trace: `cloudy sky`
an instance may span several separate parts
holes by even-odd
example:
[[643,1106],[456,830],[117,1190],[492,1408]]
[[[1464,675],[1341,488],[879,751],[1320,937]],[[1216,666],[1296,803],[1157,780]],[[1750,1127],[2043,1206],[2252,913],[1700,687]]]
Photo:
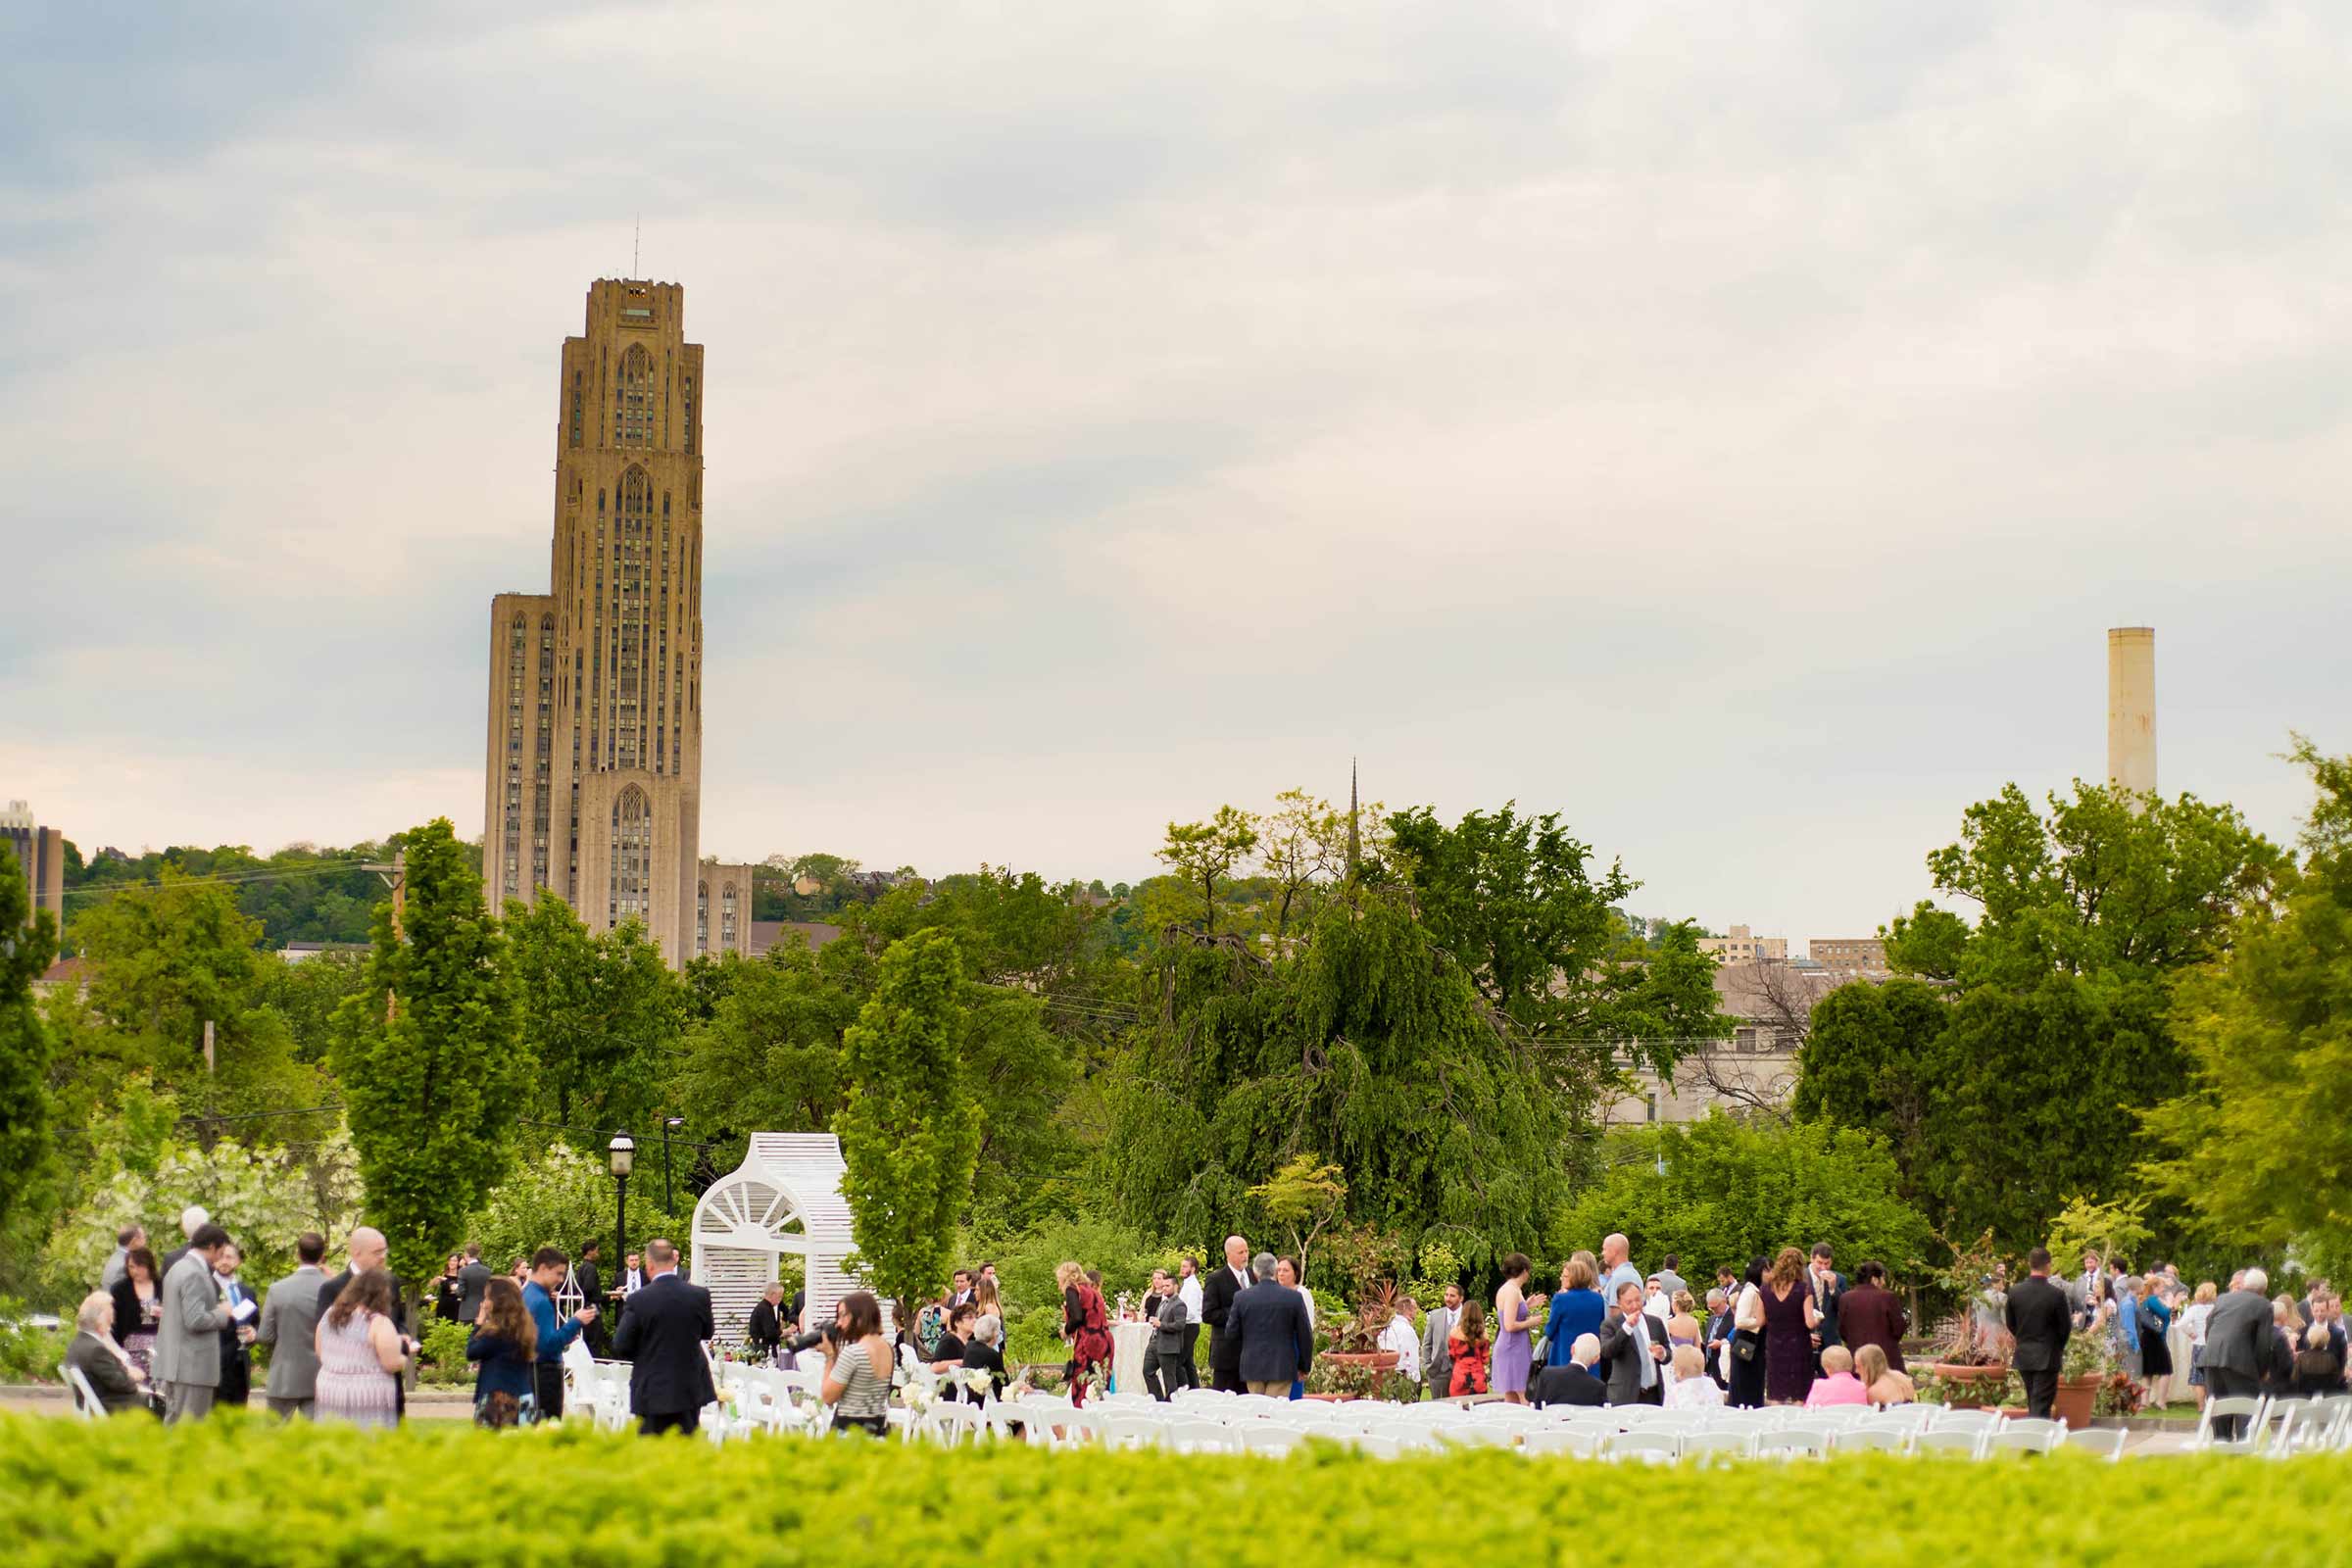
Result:
[[0,648],[0,786],[85,846],[351,841],[440,813],[479,832],[488,597],[546,585],[558,353],[593,277],[626,273],[641,214],[644,274],[686,284],[688,336],[708,345],[706,849],[732,858],[819,848],[938,873],[985,861],[1114,879],[1148,874],[1163,824],[1301,784],[1344,796],[1350,754],[1385,801],[1552,808],[1645,883],[1637,909],[1802,937],[1864,932],[1925,892],[1922,857],[2005,779],[2038,791],[2104,770],[2104,628],[2157,626],[2162,777],[2288,833],[2307,796],[2277,757],[2293,728],[2352,751],[2352,537],[2341,501],[2352,463],[2352,11],[2316,5],[1677,4],[427,6],[35,4],[0,14],[0,444],[10,481]]

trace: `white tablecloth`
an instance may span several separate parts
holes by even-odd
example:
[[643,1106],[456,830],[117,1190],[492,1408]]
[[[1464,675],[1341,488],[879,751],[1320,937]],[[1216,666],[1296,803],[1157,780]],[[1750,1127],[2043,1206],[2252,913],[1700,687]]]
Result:
[[1113,1384],[1111,1393],[1145,1393],[1149,1390],[1143,1375],[1154,1328],[1146,1322],[1121,1322],[1112,1325],[1113,1352],[1111,1367]]

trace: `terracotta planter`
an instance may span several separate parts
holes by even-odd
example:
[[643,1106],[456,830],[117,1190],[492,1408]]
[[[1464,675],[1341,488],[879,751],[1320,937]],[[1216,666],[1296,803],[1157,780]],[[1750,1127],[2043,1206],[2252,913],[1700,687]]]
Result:
[[1950,1402],[1956,1408],[1982,1408],[1988,1399],[1998,1396],[2006,1382],[2009,1369],[2005,1366],[1983,1366],[1948,1363],[1933,1363],[1930,1370],[1950,1387]]
[[2073,1377],[2061,1377],[2057,1384],[2052,1413],[2056,1418],[2064,1421],[2071,1430],[2080,1431],[2089,1428],[2092,1419],[2097,1391],[2103,1379],[2098,1373]]
[[1303,1400],[1326,1402],[1348,1402],[1356,1400],[1358,1396],[1353,1395],[1325,1393],[1307,1393],[1302,1396]]
[[1393,1372],[1398,1363],[1399,1351],[1348,1352],[1325,1351],[1317,1358],[1326,1364],[1348,1366],[1368,1366],[1383,1374]]

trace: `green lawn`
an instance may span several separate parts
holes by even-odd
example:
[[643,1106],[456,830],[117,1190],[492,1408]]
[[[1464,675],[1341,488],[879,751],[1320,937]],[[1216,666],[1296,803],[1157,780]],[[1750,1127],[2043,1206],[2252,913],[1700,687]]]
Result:
[[376,1436],[234,1418],[169,1432],[142,1418],[96,1425],[25,1416],[0,1420],[0,1516],[15,1563],[242,1568],[322,1564],[577,1567],[590,1542],[609,1561],[736,1568],[772,1564],[991,1567],[1080,1562],[1109,1568],[1177,1568],[1204,1560],[1284,1564],[1396,1562],[1466,1568],[1508,1562],[2041,1564],[2337,1562],[2352,1546],[2352,1459],[2147,1458],[2112,1467],[2076,1454],[1989,1463],[1876,1456],[1706,1470],[1519,1458],[1495,1450],[1385,1461],[1320,1448],[1284,1460],[986,1449],[953,1453],[864,1443],[762,1441],[724,1447],[571,1431],[496,1436],[450,1424]]

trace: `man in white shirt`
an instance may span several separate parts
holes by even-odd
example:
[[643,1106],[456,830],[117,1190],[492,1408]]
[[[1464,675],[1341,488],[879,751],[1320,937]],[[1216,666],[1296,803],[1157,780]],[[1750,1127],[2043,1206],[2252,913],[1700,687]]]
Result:
[[612,1293],[617,1297],[624,1298],[643,1288],[647,1282],[640,1253],[632,1251],[624,1255],[624,1269]]
[[1613,1233],[1604,1238],[1601,1254],[1602,1272],[1599,1289],[1605,1302],[1615,1303],[1620,1287],[1629,1282],[1640,1288],[1643,1283],[1642,1277],[1630,1261],[1630,1245],[1627,1237],[1619,1233]]
[[1417,1383],[1420,1377],[1419,1343],[1413,1320],[1418,1309],[1417,1304],[1410,1297],[1399,1299],[1390,1324],[1384,1329],[1377,1342],[1379,1350],[1396,1352],[1396,1372]]

